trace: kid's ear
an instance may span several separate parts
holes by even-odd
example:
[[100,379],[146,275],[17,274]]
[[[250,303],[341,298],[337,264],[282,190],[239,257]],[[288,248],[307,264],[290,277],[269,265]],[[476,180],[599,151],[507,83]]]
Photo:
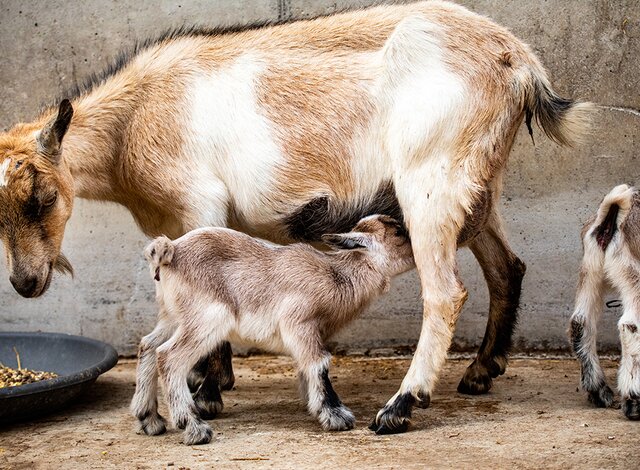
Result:
[[357,232],[350,232],[352,233],[340,234],[326,234],[321,237],[322,241],[334,249],[346,249],[350,250],[355,249],[368,249],[371,245],[371,238],[365,234]]

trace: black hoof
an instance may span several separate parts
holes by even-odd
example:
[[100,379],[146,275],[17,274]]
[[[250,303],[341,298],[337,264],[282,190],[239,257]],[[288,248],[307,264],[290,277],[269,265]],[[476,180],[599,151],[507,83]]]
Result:
[[488,393],[492,386],[492,378],[487,374],[469,376],[472,374],[465,374],[458,385],[457,390],[459,393],[471,395],[479,395]]
[[628,398],[624,400],[622,407],[624,414],[629,420],[640,420],[640,399],[636,398]]
[[457,388],[459,393],[474,395],[479,395],[488,393],[492,386],[492,379],[504,374],[506,367],[506,359],[503,357],[497,357],[482,363],[476,360],[468,367]]
[[384,424],[377,425],[375,419],[369,427],[370,430],[375,432],[375,434],[379,435],[383,435],[396,434],[403,433],[407,431],[409,427],[409,420],[404,420],[398,425],[394,427],[389,427]]
[[589,401],[597,407],[605,408],[614,406],[614,395],[612,390],[608,385],[604,384],[598,389],[594,391],[589,391],[588,397]]
[[[385,434],[393,434],[406,432],[409,426],[412,408],[417,402],[416,398],[410,393],[404,393],[396,398],[393,403],[384,407],[369,427],[369,429],[380,435]],[[427,393],[421,401],[426,402]]]

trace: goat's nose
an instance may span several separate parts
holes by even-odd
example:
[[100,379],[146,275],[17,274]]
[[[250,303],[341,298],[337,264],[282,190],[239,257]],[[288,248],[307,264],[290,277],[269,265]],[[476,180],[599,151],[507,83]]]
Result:
[[38,283],[38,278],[35,276],[15,276],[10,276],[10,281],[16,291],[21,295],[26,298],[33,297]]

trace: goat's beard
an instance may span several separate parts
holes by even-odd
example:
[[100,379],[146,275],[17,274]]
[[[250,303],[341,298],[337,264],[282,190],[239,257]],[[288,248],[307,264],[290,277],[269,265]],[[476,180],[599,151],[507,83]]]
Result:
[[68,260],[61,252],[56,259],[53,268],[57,271],[63,274],[69,274],[72,278],[74,275],[73,268]]

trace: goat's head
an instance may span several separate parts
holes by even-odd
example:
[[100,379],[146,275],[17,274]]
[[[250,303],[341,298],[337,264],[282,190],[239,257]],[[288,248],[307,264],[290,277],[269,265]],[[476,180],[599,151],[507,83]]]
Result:
[[374,215],[363,218],[359,221],[351,232],[343,234],[328,234],[322,236],[322,240],[329,245],[338,249],[352,249],[366,250],[374,255],[379,256],[382,261],[389,269],[393,275],[412,269],[415,265],[409,235],[403,224],[395,219],[385,215]]
[[72,274],[72,267],[60,251],[65,228],[73,207],[74,189],[72,176],[62,158],[62,141],[72,118],[73,110],[69,101],[65,100],[60,105],[57,115],[44,125],[28,124],[19,124],[9,131],[0,135],[0,237],[4,245],[11,283],[17,292],[24,297],[37,297],[44,293],[50,285],[53,270]]

